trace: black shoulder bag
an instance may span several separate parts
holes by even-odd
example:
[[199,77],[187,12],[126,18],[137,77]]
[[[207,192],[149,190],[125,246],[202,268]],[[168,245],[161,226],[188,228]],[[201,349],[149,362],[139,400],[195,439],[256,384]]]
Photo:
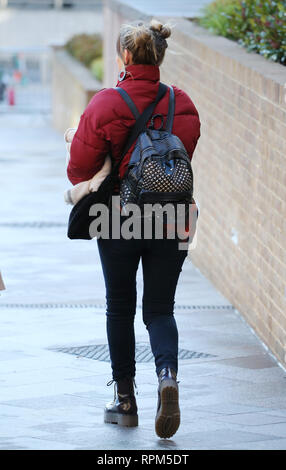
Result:
[[168,87],[160,82],[158,92],[155,101],[148,106],[141,115],[137,118],[134,126],[129,136],[121,157],[115,165],[112,168],[111,172],[104,180],[96,192],[92,192],[82,198],[72,209],[69,217],[67,235],[71,239],[83,239],[88,240],[92,239],[89,232],[90,225],[96,216],[90,216],[90,210],[91,206],[97,203],[100,203],[110,207],[111,198],[116,184],[120,184],[119,171],[119,167],[124,157],[141,132],[143,131],[155,108],[158,102],[162,99],[166,92]]

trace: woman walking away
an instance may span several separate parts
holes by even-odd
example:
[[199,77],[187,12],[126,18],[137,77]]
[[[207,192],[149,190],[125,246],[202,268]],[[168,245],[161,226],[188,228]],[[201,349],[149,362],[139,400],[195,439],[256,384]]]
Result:
[[[107,334],[110,353],[113,382],[115,386],[115,399],[104,408],[104,422],[118,424],[124,426],[136,426],[138,422],[137,404],[134,393],[135,363],[135,348],[134,319],[136,308],[136,275],[140,259],[142,263],[144,288],[142,302],[143,320],[149,334],[151,348],[154,356],[158,382],[157,411],[155,419],[155,431],[160,438],[170,438],[178,429],[180,422],[179,396],[177,379],[178,367],[178,332],[174,314],[174,302],[176,287],[188,250],[178,248],[178,238],[126,238],[121,235],[116,238],[98,238],[97,242],[105,281],[107,308]],[[160,83],[160,69],[167,46],[167,39],[171,33],[170,27],[152,19],[150,24],[139,23],[127,25],[122,25],[117,42],[117,61],[119,72],[117,88],[104,88],[94,96],[83,113],[71,145],[71,153],[67,171],[70,181],[74,184],[90,180],[103,166],[106,156],[110,154],[113,164],[120,160],[125,144],[138,116],[156,99]],[[190,98],[183,90],[174,86],[168,87],[162,99],[158,101],[152,115],[159,114],[167,121],[170,99],[174,96],[174,113],[172,133],[180,139],[186,150],[188,165],[200,135],[200,123],[197,110]],[[130,158],[136,143],[128,150],[120,164],[119,175],[121,181],[126,172]],[[119,194],[120,188],[116,188],[114,194]]]

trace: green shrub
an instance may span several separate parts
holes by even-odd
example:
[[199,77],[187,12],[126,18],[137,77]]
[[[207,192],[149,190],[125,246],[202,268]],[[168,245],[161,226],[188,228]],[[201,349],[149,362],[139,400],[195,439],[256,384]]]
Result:
[[203,15],[198,21],[200,25],[210,30],[212,33],[221,35],[229,38],[232,36],[230,30],[230,19],[235,15],[236,9],[239,5],[239,0],[218,0],[220,1],[215,1],[207,5],[202,9]]
[[89,34],[81,34],[73,36],[66,44],[65,47],[68,52],[74,57],[81,62],[86,66],[89,67],[93,60],[102,57],[102,51],[103,45],[101,36],[97,34],[87,35]]
[[93,75],[97,80],[102,81],[103,81],[103,58],[101,57],[96,59],[95,59],[91,62],[90,69]]
[[221,35],[233,40],[235,40],[249,51],[254,51],[266,57],[282,64],[286,66],[286,0],[275,1],[273,0],[217,0],[202,8],[203,17],[197,20],[200,25],[208,29],[215,34]]

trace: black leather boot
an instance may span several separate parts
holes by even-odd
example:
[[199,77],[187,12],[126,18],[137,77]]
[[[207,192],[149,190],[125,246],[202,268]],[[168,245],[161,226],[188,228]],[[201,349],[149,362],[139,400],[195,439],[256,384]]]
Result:
[[158,393],[158,400],[157,413],[155,421],[155,429],[158,436],[162,438],[168,438],[175,434],[180,424],[179,394],[178,385],[176,378],[176,372],[168,367],[161,370],[158,377],[159,382]]
[[104,412],[104,422],[109,423],[118,424],[118,425],[131,427],[138,426],[138,421],[137,406],[135,397],[134,392],[134,378],[130,377],[126,377],[117,381],[112,381],[107,384],[110,385],[114,382],[115,383],[114,390],[114,400],[106,405]]

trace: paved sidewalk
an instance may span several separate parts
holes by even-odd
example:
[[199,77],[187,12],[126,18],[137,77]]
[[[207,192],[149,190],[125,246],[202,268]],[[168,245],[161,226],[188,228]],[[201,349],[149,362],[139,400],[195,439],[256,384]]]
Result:
[[[136,329],[138,348],[137,376],[139,415],[139,428],[127,429],[103,423],[103,406],[113,395],[113,388],[105,385],[111,377],[109,363],[101,359],[106,359],[105,313],[104,287],[96,242],[67,240],[65,224],[70,210],[63,203],[63,192],[68,184],[65,177],[65,150],[62,136],[52,129],[48,117],[37,115],[8,116],[0,115],[1,215],[0,222],[1,270],[7,289],[0,298],[1,329],[0,334],[0,449],[151,449],[182,450],[205,449],[286,449],[286,415],[285,372],[266,351],[263,346],[238,314],[189,261],[185,263],[176,296],[176,317],[180,334],[181,361],[179,371],[182,424],[171,440],[158,439],[153,428],[157,396],[157,383],[148,345],[148,335],[141,319],[140,305],[137,312]],[[138,305],[141,303],[142,286],[141,271],[139,269],[138,288]]]

